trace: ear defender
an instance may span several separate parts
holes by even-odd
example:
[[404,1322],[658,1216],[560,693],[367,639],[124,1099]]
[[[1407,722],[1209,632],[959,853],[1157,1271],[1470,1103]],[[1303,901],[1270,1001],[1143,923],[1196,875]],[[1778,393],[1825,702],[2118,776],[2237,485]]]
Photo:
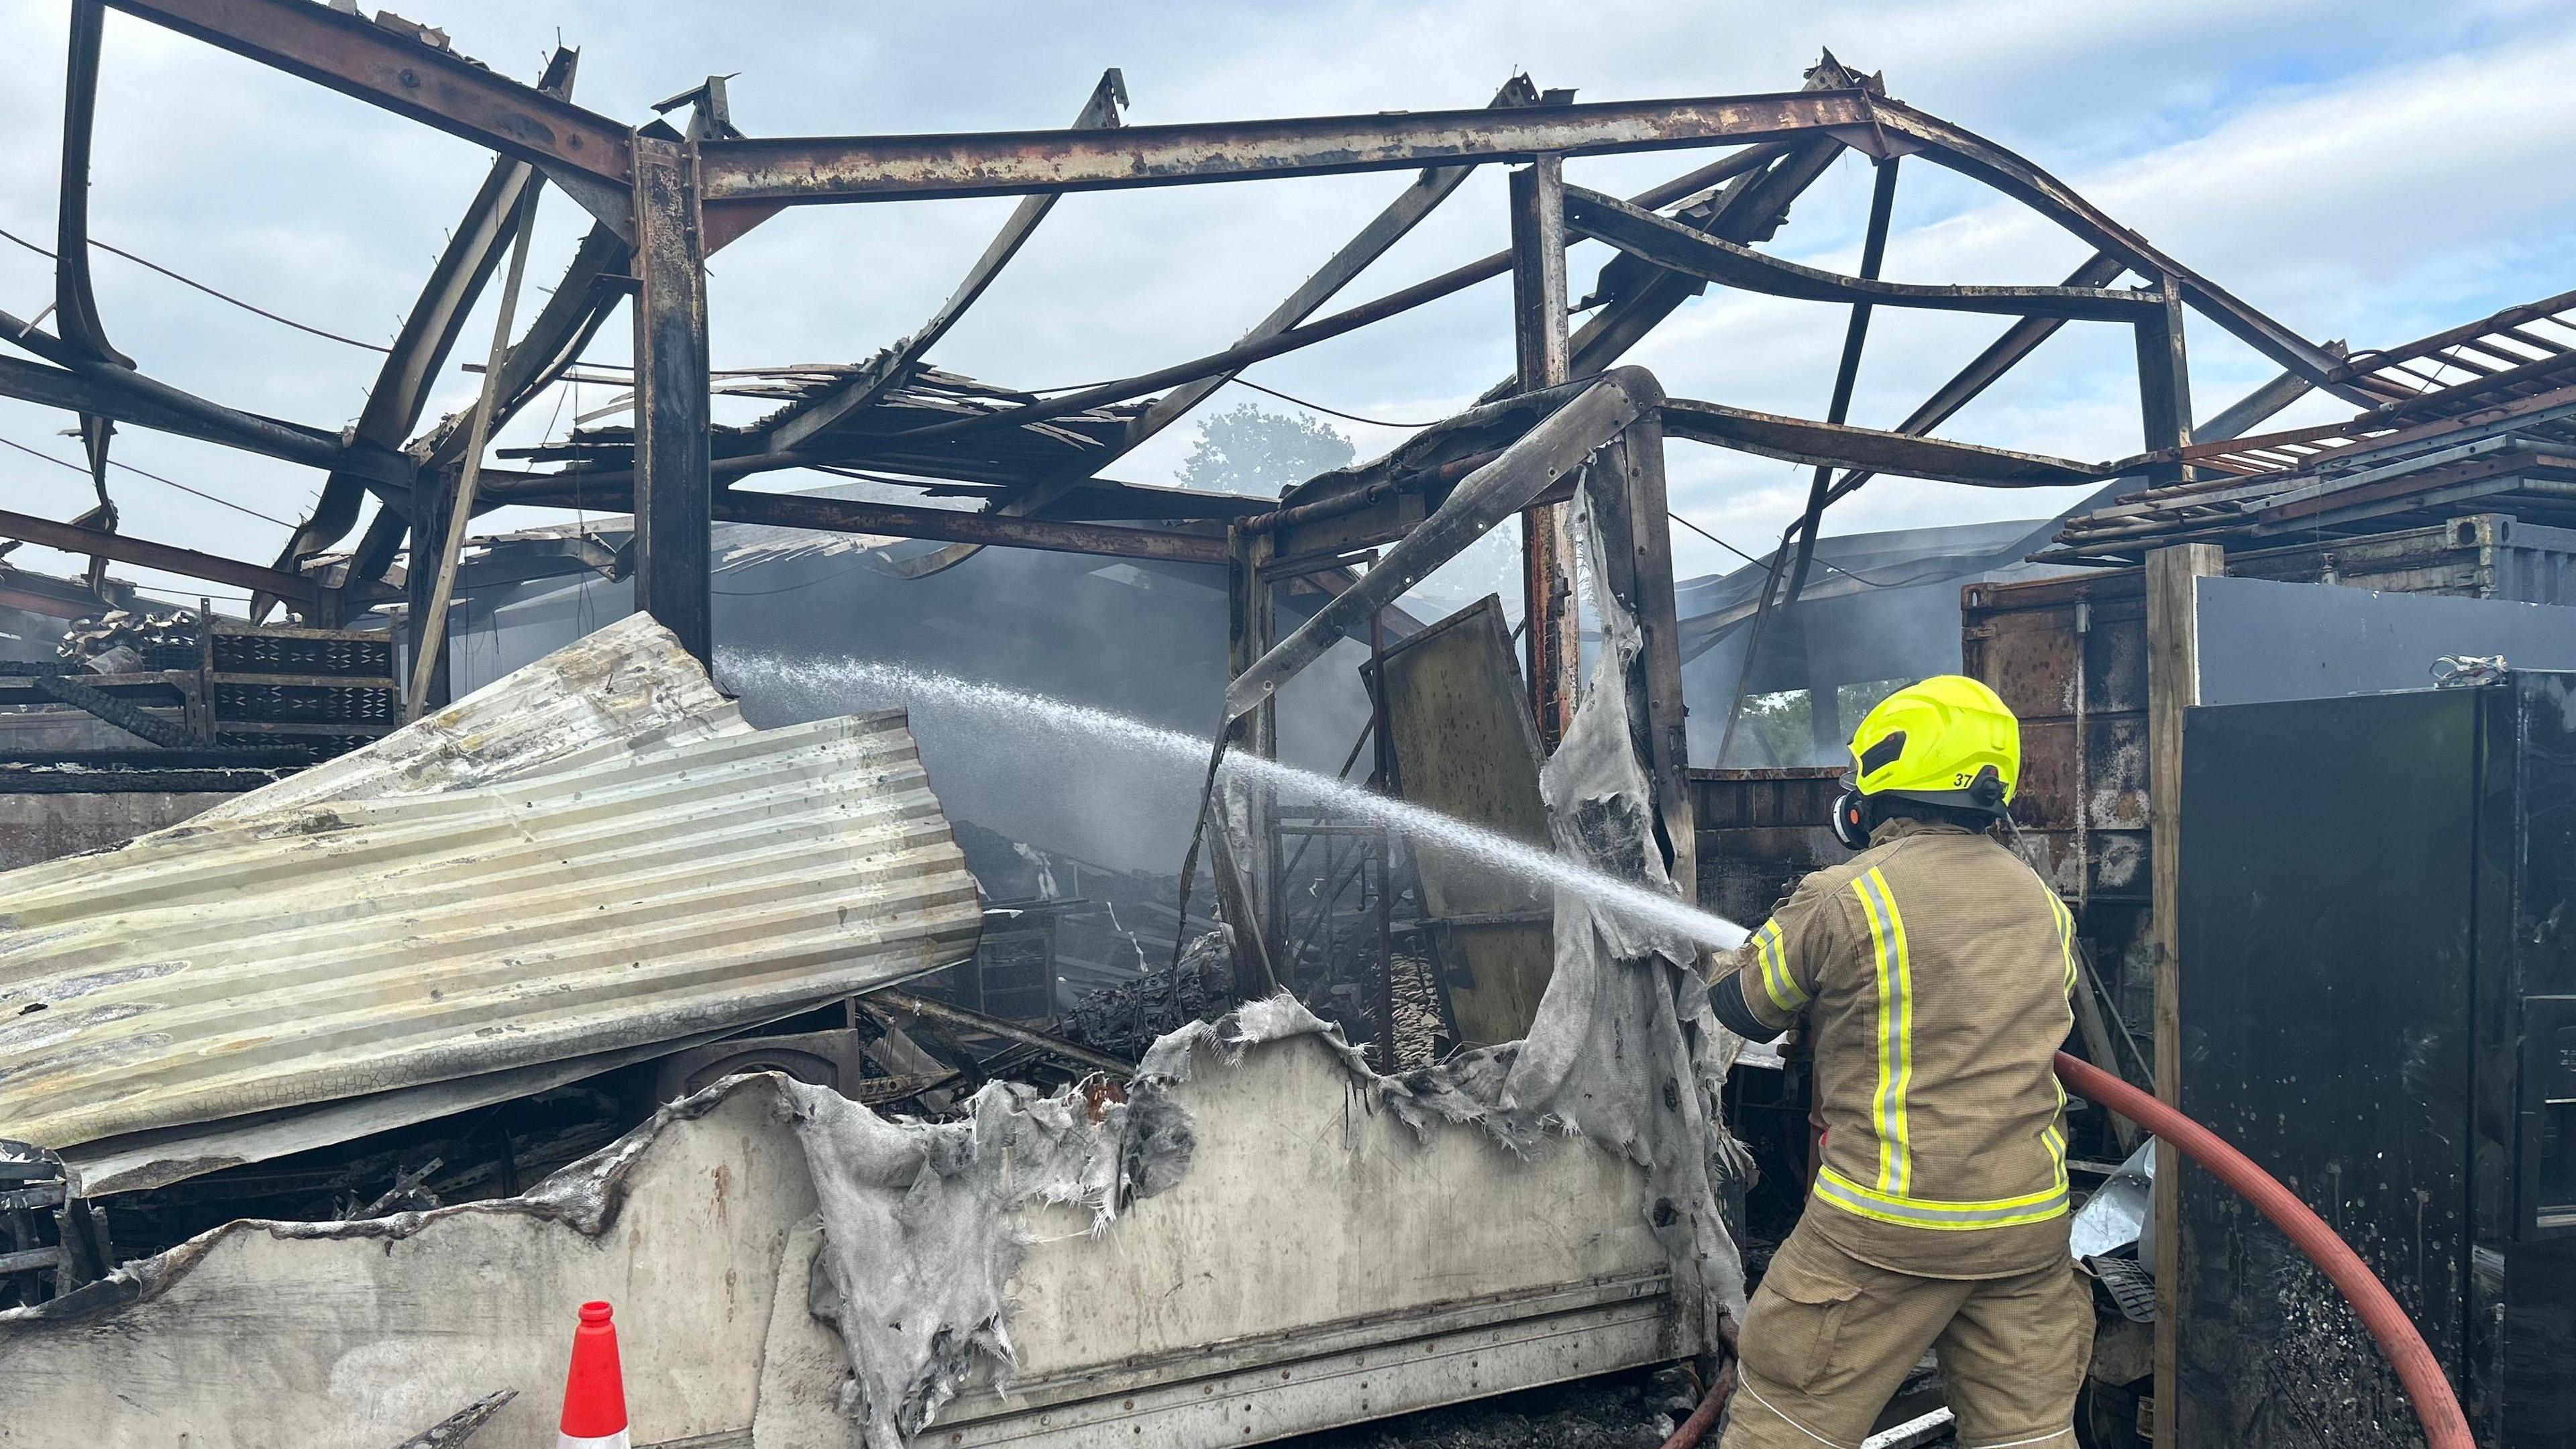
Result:
[[1868,848],[1870,832],[1869,813],[1865,798],[1856,790],[1846,789],[1837,796],[1831,807],[1830,826],[1837,840],[1850,850],[1857,852]]
[[1970,800],[1974,807],[1999,815],[2005,810],[2005,789],[1998,772],[1992,765],[1983,766],[1969,787]]

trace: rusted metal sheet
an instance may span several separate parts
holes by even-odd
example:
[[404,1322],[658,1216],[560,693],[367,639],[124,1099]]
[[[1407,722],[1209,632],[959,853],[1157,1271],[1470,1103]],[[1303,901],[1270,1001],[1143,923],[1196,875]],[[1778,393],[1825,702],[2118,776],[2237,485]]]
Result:
[[[1386,722],[1400,795],[1411,801],[1538,846],[1549,841],[1548,815],[1539,791],[1539,745],[1496,598],[1490,596],[1392,647],[1384,654]],[[1527,1031],[1552,971],[1551,907],[1545,894],[1472,863],[1457,862],[1427,841],[1416,847],[1426,912],[1461,1034],[1473,1044],[1515,1041]]]
[[[110,853],[38,865],[0,878],[0,1135],[116,1161],[129,1182],[170,1179],[124,1148],[148,1141],[151,1156],[198,1170],[318,1144],[277,1130],[277,1120],[363,1100],[374,1128],[452,1108],[458,1083],[529,1077],[568,1059],[591,1061],[750,1025],[967,959],[980,927],[980,903],[899,713],[855,716],[771,731],[748,730],[663,629],[633,618],[365,750]],[[259,1123],[258,1148],[206,1146],[244,1123]],[[657,680],[678,680],[677,699],[655,698]]]
[[2231,576],[2295,581],[2336,583],[2359,588],[2563,605],[2576,604],[2576,530],[2537,525],[2496,513],[2461,517],[2439,525],[2328,543],[2230,553],[2228,563]]
[[2020,850],[2074,909],[2093,961],[2123,1018],[2143,1037],[2152,1017],[2147,646],[2143,579],[2136,570],[2070,578],[1967,586],[1963,591],[1963,672],[1992,686],[2022,720],[2022,771],[2014,802]]
[[2022,721],[2023,773],[2015,795],[2015,816],[2043,874],[2073,903],[2100,897],[2145,899],[2143,836],[2147,820],[2144,739],[2146,668],[2143,590],[2137,574],[2124,572],[2093,577],[1968,587],[1963,594],[1963,671],[1993,687]]
[[[2149,845],[2145,602],[2141,572],[2127,569],[2067,578],[1968,586],[1963,592],[1963,669],[1996,689],[2022,720],[2023,770],[2014,805],[2025,852],[2076,909],[2097,963],[2135,1029],[2146,1028]],[[2227,569],[2232,576],[2555,604],[2576,603],[2576,532],[2482,515],[2397,533],[2228,554]]]

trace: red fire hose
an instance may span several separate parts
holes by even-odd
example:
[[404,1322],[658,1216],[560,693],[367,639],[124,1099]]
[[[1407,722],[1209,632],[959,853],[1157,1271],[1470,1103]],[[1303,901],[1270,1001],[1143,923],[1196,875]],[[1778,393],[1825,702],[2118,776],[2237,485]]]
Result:
[[[2364,1324],[2404,1386],[2431,1449],[2477,1449],[2452,1388],[2428,1346],[2386,1288],[2331,1228],[2293,1193],[2206,1128],[2108,1072],[2062,1052],[2055,1059],[2056,1072],[2071,1090],[2139,1124],[2203,1167],[2263,1213],[2330,1279]],[[1720,1374],[1703,1403],[1665,1442],[1664,1449],[1694,1449],[1717,1417],[1734,1385],[1733,1365]]]
[[2406,1390],[2432,1449],[2476,1449],[2466,1419],[2438,1362],[2400,1306],[2345,1242],[2292,1192],[2206,1128],[2108,1072],[2061,1052],[2056,1058],[2057,1073],[2070,1089],[2138,1123],[2203,1167],[2263,1213],[2333,1282],[2377,1343]]

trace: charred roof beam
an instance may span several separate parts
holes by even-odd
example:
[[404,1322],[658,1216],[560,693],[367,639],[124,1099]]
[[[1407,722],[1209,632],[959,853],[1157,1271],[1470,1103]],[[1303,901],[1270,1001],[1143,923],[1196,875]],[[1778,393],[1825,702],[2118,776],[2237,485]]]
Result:
[[1645,369],[1625,366],[1583,383],[1562,385],[1530,396],[1553,409],[1493,459],[1465,477],[1436,510],[1389,548],[1374,566],[1288,636],[1237,673],[1227,689],[1222,725],[1229,726],[1260,706],[1331,647],[1432,572],[1586,464],[1604,445],[1665,402],[1660,386]]
[[[425,409],[431,385],[450,354],[468,316],[528,212],[523,203],[541,179],[534,165],[506,156],[496,160],[434,266],[373,384],[352,435],[358,444],[396,454]],[[371,478],[344,468],[331,473],[307,517],[283,547],[274,567],[298,572],[306,560],[340,542],[356,523]],[[539,89],[554,95],[568,94],[577,68],[578,52],[560,46],[549,58]],[[376,491],[408,511],[411,488],[392,489],[379,485]]]
[[[1059,198],[1055,193],[1040,193],[1024,197],[948,299],[922,328],[887,351],[866,372],[848,378],[821,395],[793,407],[769,425],[765,451],[791,449],[837,425],[907,378],[928,350],[944,336],[989,287],[1028,240]],[[1073,131],[1115,129],[1121,124],[1120,109],[1129,103],[1122,73],[1114,68],[1106,70],[1070,126]]]
[[1868,468],[1879,473],[1987,487],[2056,487],[2100,481],[2113,467],[1995,448],[1745,410],[1704,401],[1676,399],[1663,404],[1666,434],[1795,463]]
[[395,456],[345,447],[334,434],[211,402],[129,369],[80,355],[56,338],[11,315],[0,312],[0,336],[63,366],[46,367],[0,356],[0,395],[104,416],[324,469],[346,466],[367,469],[373,477],[400,485],[407,484],[410,470]]
[[[1673,219],[1679,225],[1742,245],[1770,239],[1785,222],[1792,204],[1815,184],[1844,149],[1842,140],[1830,133],[1755,148],[1763,162],[1723,188],[1679,207]],[[1572,374],[1587,377],[1610,367],[1672,313],[1704,290],[1707,282],[1621,254],[1604,266],[1585,305],[1599,308],[1571,338]],[[1807,74],[1808,91],[1854,90],[1866,97],[1884,95],[1883,77],[1861,77],[1827,52]],[[1508,381],[1485,394],[1489,398],[1508,388]]]
[[567,169],[623,190],[631,174],[627,126],[504,76],[420,38],[311,0],[108,0],[118,9],[522,160]]
[[284,597],[308,605],[318,601],[321,590],[312,579],[237,560],[0,509],[0,535],[72,553],[87,554]]
[[[2066,318],[2030,317],[2016,323],[1916,408],[1894,431],[1906,435],[1926,435],[1993,385],[2063,326]],[[2099,251],[2069,274],[2061,286],[2091,288],[2105,287],[2128,269],[2121,260]],[[1828,501],[1838,501],[1876,476],[1865,468],[1845,472],[1833,485]]]
[[1869,98],[1856,91],[1812,91],[1786,94],[1596,103],[1518,110],[1473,109],[1126,127],[1115,134],[1032,131],[906,136],[771,138],[708,143],[703,151],[709,205],[760,202],[804,204],[1179,185],[1529,159],[1541,154],[1592,155],[1783,139],[1822,129],[1868,126]]
[[1889,282],[1866,276],[1845,276],[1773,257],[1582,188],[1566,188],[1568,227],[1673,272],[1753,292],[1798,300],[2049,318],[2132,322],[2158,304],[2146,293],[2100,287],[1935,285]]
[[[1916,152],[2017,199],[2141,273],[2170,279],[2190,304],[2268,357],[2359,404],[2377,400],[2335,376],[2339,360],[2178,263],[2024,158],[1940,119],[1856,87],[1785,94],[1598,103],[1513,113],[1469,110],[1122,128],[1118,133],[1012,132],[953,135],[710,140],[701,144],[701,177],[711,236],[736,236],[742,227],[717,215],[732,208],[764,214],[778,205],[1173,185],[1464,163],[1830,137],[1877,157]],[[612,228],[632,226],[624,200],[632,176],[631,134],[614,122],[386,27],[303,0],[111,0],[120,9],[540,165]]]
[[[1414,182],[1259,323],[1238,340],[1238,345],[1275,336],[1302,322],[1412,230],[1470,177],[1474,165],[1426,168]],[[1231,380],[1236,372],[1226,372],[1185,384],[1156,401],[1143,416],[1132,422],[1118,452],[1130,451],[1175,422]],[[1489,102],[1488,111],[1570,104],[1572,91],[1543,93],[1524,75],[1514,75]]]
[[[713,521],[783,526],[829,532],[866,534],[1154,560],[1221,565],[1227,560],[1225,538],[1210,527],[1194,531],[1011,516],[967,510],[902,506],[808,494],[768,493],[721,489],[712,496]],[[494,507],[512,504],[569,508],[577,506],[571,490],[537,487],[525,480],[483,501]],[[632,509],[631,484],[583,484],[577,505],[591,510]]]
[[[1460,187],[1473,172],[1473,165],[1428,168],[1236,344],[1238,348],[1257,344],[1291,331],[1388,251]],[[1135,449],[1189,413],[1240,373],[1240,367],[1209,373],[1177,385],[1129,424],[1124,434],[1105,456],[1086,460],[1082,473],[1093,473]],[[1025,516],[1042,510],[1082,482],[1080,473],[1040,482],[1018,497],[1004,502],[994,511]],[[1570,91],[1545,95],[1524,75],[1515,75],[1499,89],[1487,109],[1515,108],[1570,101]],[[956,545],[900,566],[908,576],[921,577],[964,561],[976,551],[970,545]]]
[[[871,439],[871,443],[923,442],[1000,427],[1022,426],[1242,370],[1257,362],[1304,348],[1404,313],[1511,271],[1512,254],[1506,249],[1347,309],[1203,357],[1010,410],[947,422]],[[1632,205],[1657,206],[1684,197],[1715,180],[1745,173],[1748,158],[1740,152],[1631,198]],[[794,467],[810,459],[798,456],[763,463],[763,467]],[[1492,403],[1516,388],[1516,382],[1479,401]]]
[[70,24],[56,250],[56,330],[64,344],[89,356],[131,369],[134,361],[109,345],[95,300],[89,264],[88,201],[90,162],[104,17],[100,0],[74,0]]
[[2367,405],[2377,400],[2336,377],[2341,360],[2179,263],[2028,160],[1951,123],[1895,101],[1882,101],[1871,124],[1892,155],[1920,149],[1927,158],[2019,201],[2144,276],[2163,278],[2189,305],[2257,351],[2348,400]]

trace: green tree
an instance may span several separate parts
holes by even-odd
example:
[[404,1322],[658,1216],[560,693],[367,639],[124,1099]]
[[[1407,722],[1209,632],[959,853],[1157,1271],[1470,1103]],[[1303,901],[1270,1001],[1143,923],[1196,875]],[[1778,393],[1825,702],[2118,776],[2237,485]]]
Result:
[[[1806,690],[1747,695],[1738,720],[1739,743],[1730,755],[1743,755],[1747,735],[1759,740],[1758,748],[1769,762],[1785,766],[1804,764],[1849,764],[1848,755],[1836,750],[1819,759],[1812,735],[1813,698]],[[1839,684],[1837,691],[1838,734],[1846,737],[1871,708],[1910,680],[1887,680]],[[1729,759],[1728,765],[1743,763],[1740,759]]]
[[1273,413],[1249,402],[1201,421],[1197,441],[1178,472],[1181,484],[1195,489],[1272,495],[1321,473],[1350,464],[1356,454],[1352,442],[1329,423],[1304,413]]

